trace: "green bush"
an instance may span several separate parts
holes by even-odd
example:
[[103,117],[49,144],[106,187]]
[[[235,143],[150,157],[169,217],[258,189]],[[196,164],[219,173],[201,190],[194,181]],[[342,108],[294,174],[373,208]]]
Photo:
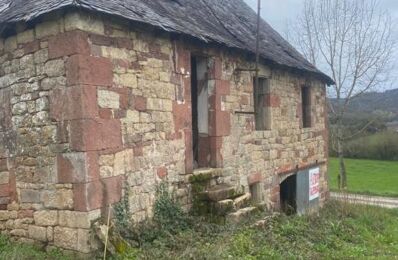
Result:
[[167,183],[161,183],[157,188],[155,201],[153,211],[154,209],[154,214],[153,219],[133,225],[130,221],[128,223],[125,216],[130,212],[125,208],[128,207],[128,203],[127,199],[123,199],[116,208],[116,213],[117,225],[119,228],[124,228],[124,232],[119,232],[123,237],[134,244],[143,245],[165,237],[169,238],[178,233],[189,228],[192,223],[190,216],[186,213],[183,210],[176,200],[172,192],[170,192],[169,187]]
[[174,234],[179,231],[188,228],[189,226],[188,216],[183,210],[173,197],[172,193],[170,193],[168,185],[163,183],[157,187],[156,199],[154,207],[154,221],[159,227],[162,230],[169,233]]
[[379,133],[373,135],[362,137],[354,140],[347,143],[345,149],[345,157],[350,158],[366,159],[383,160],[398,160],[398,133],[390,131],[387,131]]

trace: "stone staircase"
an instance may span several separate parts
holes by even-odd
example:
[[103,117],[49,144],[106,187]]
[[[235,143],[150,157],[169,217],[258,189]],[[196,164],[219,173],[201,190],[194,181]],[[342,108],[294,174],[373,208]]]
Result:
[[196,169],[190,179],[190,183],[192,184],[193,200],[193,212],[198,215],[208,216],[211,218],[221,220],[232,223],[236,223],[241,221],[254,213],[258,211],[258,207],[253,206],[251,194],[246,192],[241,188],[239,188],[226,184],[220,182],[220,177],[222,176],[223,170],[222,169],[209,168],[205,169]]

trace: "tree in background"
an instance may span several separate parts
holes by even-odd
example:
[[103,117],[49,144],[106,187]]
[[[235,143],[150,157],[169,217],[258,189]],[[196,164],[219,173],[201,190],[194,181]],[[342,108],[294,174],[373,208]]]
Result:
[[348,106],[352,100],[366,92],[376,89],[388,81],[392,66],[392,60],[395,43],[393,36],[392,20],[388,12],[381,10],[378,0],[305,0],[303,11],[294,25],[289,35],[307,59],[319,68],[331,76],[335,83],[329,90],[329,95],[336,99],[330,107],[334,123],[330,128],[334,148],[339,158],[339,188],[344,190],[347,186],[347,177],[344,159],[344,143],[354,136],[345,134],[343,120]]

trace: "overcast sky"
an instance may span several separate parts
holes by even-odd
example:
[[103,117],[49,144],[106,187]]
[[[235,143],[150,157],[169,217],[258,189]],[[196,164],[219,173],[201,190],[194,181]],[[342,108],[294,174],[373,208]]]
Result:
[[[262,17],[269,23],[278,31],[283,35],[286,28],[287,21],[290,19],[294,19],[299,14],[302,9],[303,4],[304,0],[261,0],[262,6]],[[389,10],[394,18],[398,20],[398,0],[379,0],[382,8]],[[257,0],[243,0],[246,2],[254,9],[257,10]]]
[[[295,19],[302,9],[304,0],[261,0],[262,6],[262,17],[275,29],[283,36],[287,35],[286,34],[288,21],[291,21]],[[393,19],[398,23],[398,0],[379,0],[381,7],[387,10],[391,13]],[[257,0],[243,0],[246,2],[254,9],[257,10]],[[398,77],[398,63],[393,76]],[[396,60],[398,61],[398,51]],[[397,88],[396,84],[394,87],[392,88]],[[398,38],[398,33],[396,37]]]

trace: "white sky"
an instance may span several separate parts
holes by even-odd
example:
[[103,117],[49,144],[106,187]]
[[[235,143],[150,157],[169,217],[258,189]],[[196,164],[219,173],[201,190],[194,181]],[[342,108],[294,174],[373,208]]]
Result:
[[[287,25],[289,21],[293,21],[298,15],[302,9],[304,0],[261,0],[262,6],[262,17],[275,29],[283,36],[285,36],[287,29]],[[380,0],[380,7],[389,11],[393,18],[395,23],[398,24],[398,0]],[[247,3],[255,10],[257,10],[257,0],[243,0]],[[398,78],[398,49],[396,55],[397,64],[392,76],[395,78]],[[398,84],[390,87],[394,88],[398,88]],[[398,31],[396,37],[398,42]]]
[[[295,18],[301,11],[304,0],[261,0],[262,6],[262,17],[270,24],[279,32],[283,35],[286,28],[287,21]],[[379,0],[381,7],[389,11],[394,18],[398,20],[398,0]],[[247,3],[254,9],[257,10],[257,0],[243,0]]]

